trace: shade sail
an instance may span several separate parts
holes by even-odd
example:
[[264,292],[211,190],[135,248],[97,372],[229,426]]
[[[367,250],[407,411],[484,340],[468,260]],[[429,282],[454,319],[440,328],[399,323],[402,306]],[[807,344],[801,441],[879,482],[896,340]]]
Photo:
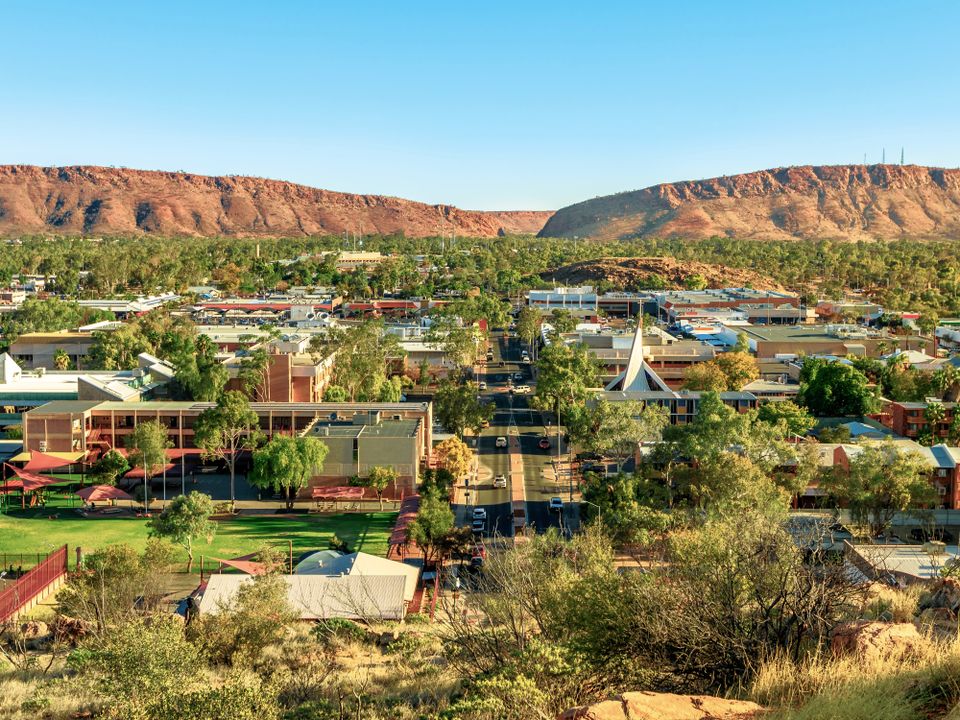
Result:
[[[7,481],[7,487],[20,487],[25,492],[32,492],[46,486],[63,481],[57,478],[35,474],[12,465],[5,464],[5,467],[12,471],[17,477],[17,480]],[[16,486],[12,483],[20,483]]]
[[109,485],[96,485],[79,490],[75,494],[87,502],[93,502],[111,500],[134,500],[132,496],[120,489]]
[[[142,479],[145,475],[145,469],[138,467],[133,468],[124,475],[125,478],[137,478]],[[174,468],[174,464],[169,463],[156,469],[149,477],[156,477],[162,475],[165,471],[169,471]]]
[[267,572],[266,566],[262,563],[248,560],[238,559],[224,559],[211,557],[211,559],[250,575],[261,575]]
[[55,452],[41,453],[37,451],[24,451],[10,458],[10,462],[26,462],[25,469],[37,472],[45,470],[63,467],[80,462],[85,458],[85,452]]

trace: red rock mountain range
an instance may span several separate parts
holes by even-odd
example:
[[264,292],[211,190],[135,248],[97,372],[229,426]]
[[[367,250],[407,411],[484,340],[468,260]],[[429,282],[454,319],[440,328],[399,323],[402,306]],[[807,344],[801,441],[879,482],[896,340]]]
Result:
[[469,211],[446,205],[430,205],[392,197],[334,192],[286,182],[249,177],[212,177],[183,173],[146,171],[88,166],[66,167],[0,166],[0,235],[34,234],[105,235],[148,233],[166,236],[299,236],[356,232],[426,236],[444,233],[481,237],[512,233],[605,240],[633,237],[729,237],[749,239],[832,239],[960,238],[960,170],[897,165],[795,166],[698,181],[670,183],[585,201],[556,211]]
[[424,236],[453,233],[464,236],[491,237],[503,233],[537,234],[552,213],[544,211],[488,212],[463,210],[447,205],[432,205],[391,197],[334,192],[280,181],[249,177],[212,177],[185,173],[146,171],[89,166],[64,167],[0,166],[0,234],[124,235],[146,233],[167,236],[260,236],[285,237],[357,232]]
[[585,201],[556,211],[539,235],[546,237],[588,237],[605,240],[628,237],[673,237],[700,238],[716,236],[759,239],[843,239],[960,238],[960,170],[898,165],[794,166],[698,181],[663,184]]

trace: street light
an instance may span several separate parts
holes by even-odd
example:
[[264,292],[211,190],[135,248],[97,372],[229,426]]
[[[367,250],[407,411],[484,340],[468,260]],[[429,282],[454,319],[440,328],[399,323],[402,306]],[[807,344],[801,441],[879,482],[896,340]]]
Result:
[[587,500],[581,498],[581,503],[587,504],[592,506],[598,509],[598,519],[602,524],[602,507],[597,504]]

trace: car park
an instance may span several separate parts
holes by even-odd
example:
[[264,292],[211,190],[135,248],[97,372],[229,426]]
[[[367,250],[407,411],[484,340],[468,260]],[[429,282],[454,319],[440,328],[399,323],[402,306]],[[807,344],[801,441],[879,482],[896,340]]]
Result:
[[495,444],[497,448],[507,448],[507,440],[505,436],[498,436],[496,439]]
[[550,499],[549,504],[549,508],[551,512],[562,512],[563,508],[563,502],[562,498],[555,496]]
[[494,488],[507,488],[507,483],[506,476],[503,474],[499,474],[494,477],[493,484]]

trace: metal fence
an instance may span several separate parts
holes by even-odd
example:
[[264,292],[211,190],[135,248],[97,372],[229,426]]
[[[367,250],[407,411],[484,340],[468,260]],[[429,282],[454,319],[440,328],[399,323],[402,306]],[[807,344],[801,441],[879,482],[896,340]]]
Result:
[[52,584],[67,573],[68,549],[65,545],[53,551],[28,572],[17,579],[9,586],[0,591],[0,622],[6,621],[31,601],[42,593]]

